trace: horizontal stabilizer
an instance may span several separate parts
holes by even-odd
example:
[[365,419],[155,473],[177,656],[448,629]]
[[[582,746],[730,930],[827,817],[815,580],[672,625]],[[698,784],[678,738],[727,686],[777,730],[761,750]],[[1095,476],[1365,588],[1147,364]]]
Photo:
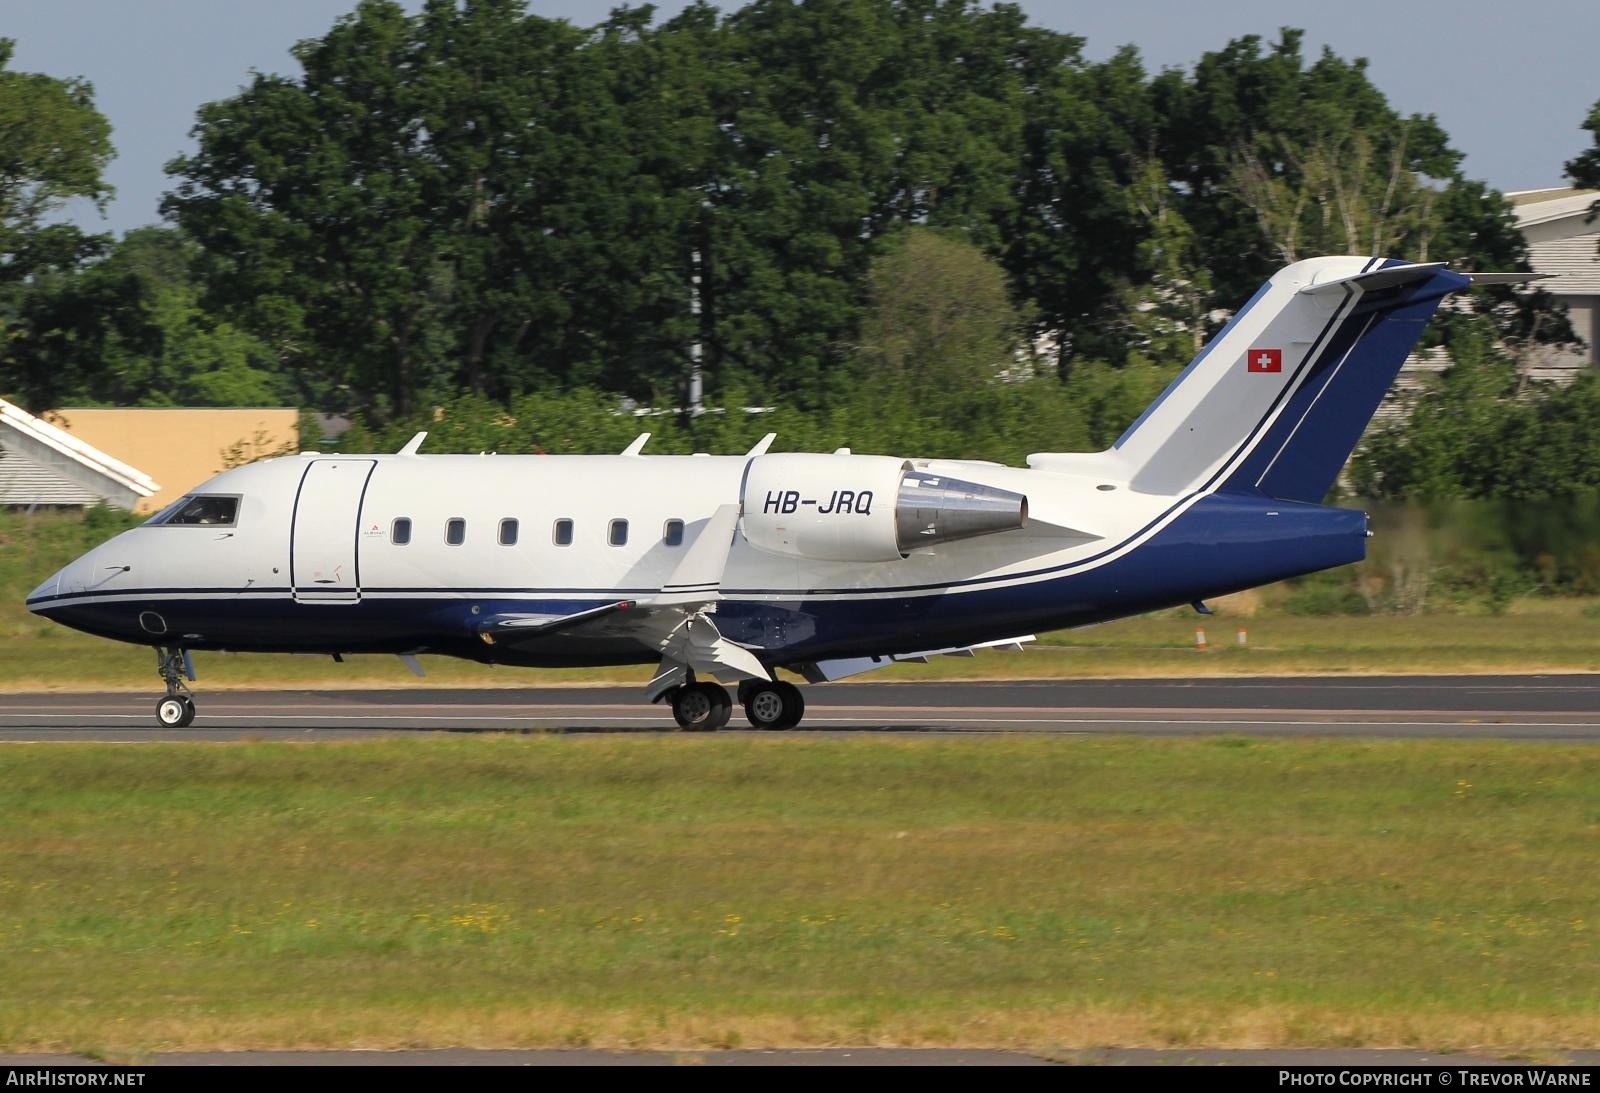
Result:
[[1546,273],[1492,272],[1462,274],[1476,285],[1491,285],[1514,284],[1546,279],[1555,275]]
[[1358,288],[1364,291],[1378,291],[1428,280],[1445,267],[1445,262],[1433,263],[1412,263],[1389,266],[1370,272],[1341,277],[1315,283],[1299,290],[1302,295],[1315,295],[1345,288]]

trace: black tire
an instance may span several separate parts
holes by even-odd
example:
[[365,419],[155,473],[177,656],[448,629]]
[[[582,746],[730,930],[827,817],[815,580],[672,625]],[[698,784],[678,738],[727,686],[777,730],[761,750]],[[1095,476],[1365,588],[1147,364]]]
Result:
[[677,689],[672,698],[674,718],[684,731],[715,731],[726,725],[731,715],[732,703],[727,691],[718,684],[707,682],[698,682]]
[[784,681],[767,682],[763,681],[751,685],[745,692],[744,713],[755,729],[779,731],[795,727],[803,717],[805,708],[804,698],[798,687]]
[[158,700],[156,714],[158,725],[170,728],[184,728],[192,723],[196,714],[196,709],[192,699],[183,695],[172,695]]

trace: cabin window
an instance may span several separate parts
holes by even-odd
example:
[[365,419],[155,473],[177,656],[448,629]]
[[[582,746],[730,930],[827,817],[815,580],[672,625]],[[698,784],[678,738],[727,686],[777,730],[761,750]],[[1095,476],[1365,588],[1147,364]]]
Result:
[[466,522],[464,518],[451,518],[447,523],[445,539],[448,545],[463,545],[465,538]]
[[611,546],[618,547],[626,545],[628,538],[628,521],[624,519],[615,519],[610,522],[608,534],[608,541]]
[[663,541],[665,545],[674,547],[682,544],[684,537],[684,522],[680,519],[670,519],[665,522],[663,533]]
[[239,502],[239,496],[203,495],[192,495],[183,498],[155,517],[148,523],[175,526],[232,526],[236,524]]
[[512,518],[500,520],[498,539],[499,545],[510,546],[517,544],[519,529],[519,520]]
[[573,520],[566,518],[555,520],[553,531],[553,542],[559,546],[569,546],[573,543],[574,524]]
[[411,518],[394,518],[391,530],[391,542],[396,545],[406,545],[411,541],[412,523]]

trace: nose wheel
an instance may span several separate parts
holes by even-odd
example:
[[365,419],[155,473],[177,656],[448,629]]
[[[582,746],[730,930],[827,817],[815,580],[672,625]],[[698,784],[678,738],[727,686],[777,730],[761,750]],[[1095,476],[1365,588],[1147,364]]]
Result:
[[785,681],[757,681],[744,683],[739,690],[746,717],[754,728],[764,730],[788,730],[798,725],[804,715],[805,705],[803,696],[799,688]]
[[192,723],[196,714],[195,704],[190,696],[181,694],[166,697],[158,700],[156,711],[158,723],[165,727],[185,728]]
[[191,724],[196,716],[196,706],[187,686],[195,677],[188,651],[177,647],[158,648],[156,650],[159,673],[166,687],[166,695],[156,703],[156,717],[158,724],[167,728],[183,728]]

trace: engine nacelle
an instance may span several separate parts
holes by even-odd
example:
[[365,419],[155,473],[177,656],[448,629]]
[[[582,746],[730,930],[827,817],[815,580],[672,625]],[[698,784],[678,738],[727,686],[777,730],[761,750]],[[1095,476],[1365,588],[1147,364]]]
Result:
[[913,469],[909,462],[891,457],[792,453],[760,456],[752,460],[741,493],[744,536],[754,547],[775,554],[825,561],[864,562],[898,560],[919,547],[1023,528],[1027,520],[1027,500],[1023,495]]

